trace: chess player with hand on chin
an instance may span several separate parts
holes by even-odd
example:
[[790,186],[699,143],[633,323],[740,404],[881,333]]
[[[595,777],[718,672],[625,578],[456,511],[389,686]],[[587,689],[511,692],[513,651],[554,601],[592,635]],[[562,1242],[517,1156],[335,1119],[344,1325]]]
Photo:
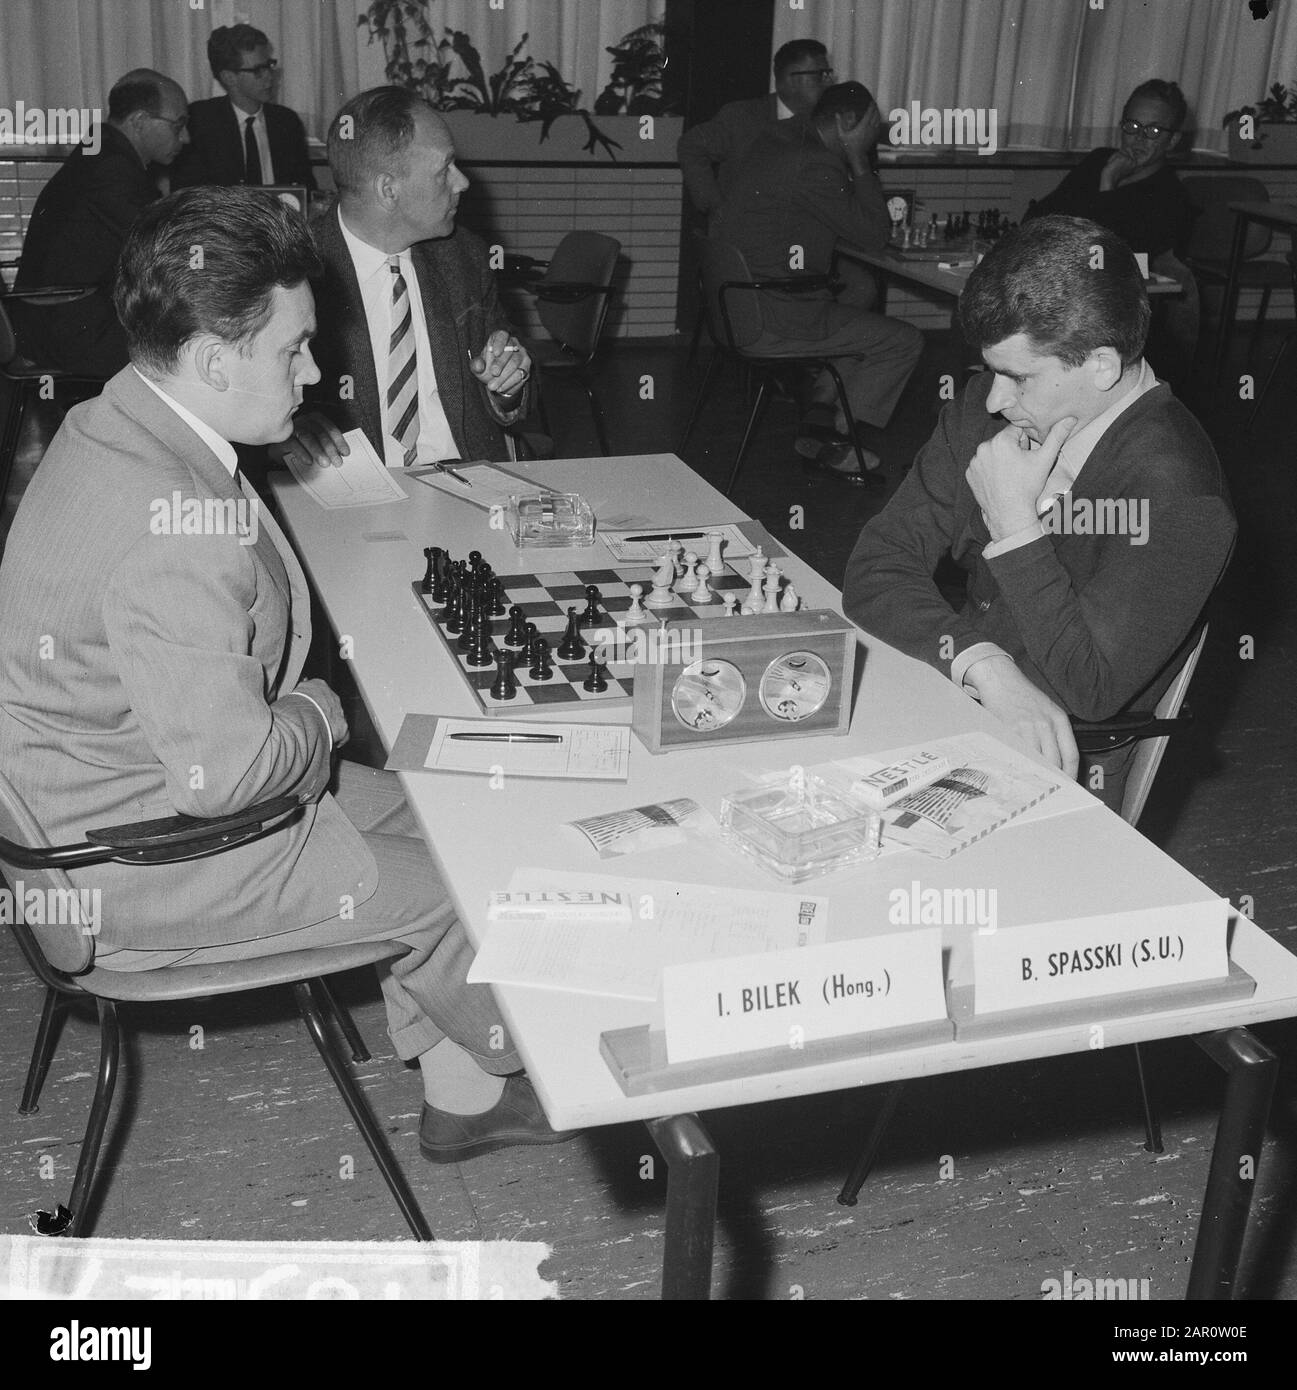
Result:
[[[458,1161],[511,1144],[556,1142],[510,1042],[489,988],[465,982],[473,954],[394,775],[333,758],[349,733],[341,704],[325,682],[302,678],[311,630],[306,577],[282,533],[239,474],[234,443],[266,444],[287,438],[303,392],[320,378],[311,347],[317,313],[308,278],[320,268],[306,225],[283,205],[252,190],[197,188],[172,195],[140,213],[122,252],[114,295],[131,358],[99,397],[70,411],[22,500],[0,565],[0,763],[52,844],[78,839],[87,827],[183,814],[217,816],[289,793],[300,798],[303,814],[264,837],[219,855],[176,865],[107,865],[87,872],[112,906],[96,944],[96,965],[119,971],[226,961],[365,940],[400,940],[409,952],[378,967],[393,1041],[401,1058],[419,1063],[424,1086],[420,1147],[434,1161]],[[203,518],[236,515],[239,530],[213,522],[197,534],[169,525],[175,499],[198,502]],[[41,659],[52,637],[56,659]]]

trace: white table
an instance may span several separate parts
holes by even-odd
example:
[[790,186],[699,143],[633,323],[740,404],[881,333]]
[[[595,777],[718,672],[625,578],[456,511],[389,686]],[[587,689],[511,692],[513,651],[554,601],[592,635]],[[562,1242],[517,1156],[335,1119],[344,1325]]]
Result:
[[[940,675],[872,638],[862,638],[863,665],[850,734],[652,755],[633,738],[630,784],[509,779],[506,790],[491,790],[485,779],[446,773],[402,774],[403,783],[472,940],[482,940],[488,892],[506,887],[514,867],[535,866],[585,873],[611,871],[563,823],[578,817],[690,794],[715,812],[722,794],[743,784],[744,771],[819,762],[981,728],[1005,738],[1006,731]],[[651,1005],[514,987],[497,989],[502,1009],[552,1124],[565,1129],[644,1119],[670,1165],[664,1294],[705,1297],[710,1277],[717,1157],[697,1117],[697,1111],[1090,1050],[1088,1025],[1036,1027],[1012,1037],[935,1044],[637,1096],[625,1095],[600,1055],[600,1034],[650,1021]],[[353,673],[385,745],[391,748],[406,712],[472,717],[477,706],[409,590],[424,569],[423,546],[441,545],[459,559],[475,548],[501,573],[601,567],[611,563],[604,548],[518,552],[505,531],[489,529],[485,512],[407,477],[399,479],[410,499],[379,508],[325,512],[286,476],[273,485],[282,515],[338,637],[351,637]],[[887,929],[888,890],[919,876],[925,887],[997,887],[1001,926],[1058,918],[1062,902],[1079,917],[1218,897],[1094,800],[1078,809],[1035,823],[1013,824],[944,863],[910,854],[811,881],[807,890],[831,897],[830,939]],[[1212,1031],[1204,1046],[1232,1075],[1190,1285],[1191,1297],[1227,1295],[1237,1266],[1251,1185],[1240,1195],[1233,1154],[1259,1151],[1276,1059],[1242,1030],[1248,1023],[1297,1016],[1297,959],[1244,918],[1233,927],[1231,958],[1258,981],[1251,999],[1105,1020],[1107,1047]],[[519,463],[514,469],[560,490],[583,492],[603,526],[662,529],[744,519],[741,512],[672,455]],[[691,845],[641,854],[624,863],[630,876],[752,888],[756,872],[737,856]],[[838,591],[793,555],[780,563],[808,605],[841,608]],[[952,980],[970,979],[970,928],[944,928]],[[581,706],[579,717],[628,723],[630,709]]]

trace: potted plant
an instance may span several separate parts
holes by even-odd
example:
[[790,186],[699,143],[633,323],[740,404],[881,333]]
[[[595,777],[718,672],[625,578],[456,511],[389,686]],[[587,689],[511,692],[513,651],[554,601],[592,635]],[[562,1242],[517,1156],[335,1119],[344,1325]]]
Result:
[[1240,161],[1258,163],[1297,164],[1297,85],[1291,91],[1281,83],[1274,83],[1267,95],[1255,105],[1246,105],[1226,114],[1223,123],[1228,132],[1230,157]]

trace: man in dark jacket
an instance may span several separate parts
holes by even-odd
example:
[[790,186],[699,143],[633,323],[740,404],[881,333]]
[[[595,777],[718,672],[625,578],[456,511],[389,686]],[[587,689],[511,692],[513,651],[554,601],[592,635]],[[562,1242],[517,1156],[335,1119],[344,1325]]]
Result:
[[208,39],[207,52],[212,74],[228,95],[194,103],[190,110],[190,149],[178,160],[171,181],[174,188],[198,185],[301,185],[312,191],[316,187],[302,122],[294,111],[271,101],[278,62],[270,56],[269,38],[248,24],[218,27]]
[[[1204,431],[1141,357],[1150,315],[1142,278],[1129,248],[1108,229],[1081,219],[1049,215],[1006,236],[972,273],[958,307],[964,336],[987,365],[944,410],[936,430],[886,509],[864,528],[848,566],[844,587],[845,611],[867,631],[947,675],[1046,759],[1073,775],[1080,761],[1070,720],[1097,721],[1125,711],[1150,711],[1169,683],[1228,559],[1236,527],[1219,461]],[[1110,807],[1118,810],[1133,745],[1095,759],[1084,780]],[[955,611],[936,587],[933,571],[946,553],[968,575],[964,603]]]
[[94,286],[95,294],[70,304],[38,308],[14,302],[21,349],[39,363],[64,371],[93,376],[111,376],[127,364],[126,338],[111,300],[111,287],[122,246],[139,212],[160,196],[149,167],[170,165],[187,141],[187,102],[183,90],[173,80],[155,71],[139,68],[124,75],[110,90],[108,116],[101,127],[98,153],[83,145],[76,148],[40,193],[26,234],[16,284],[18,290],[50,286]]

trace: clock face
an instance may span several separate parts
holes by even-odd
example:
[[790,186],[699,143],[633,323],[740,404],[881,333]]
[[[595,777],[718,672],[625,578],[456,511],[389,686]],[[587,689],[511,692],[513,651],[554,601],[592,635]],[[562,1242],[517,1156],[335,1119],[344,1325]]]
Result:
[[891,221],[896,222],[902,221],[906,215],[908,206],[906,198],[893,196],[887,200],[887,210]]
[[769,664],[761,679],[758,692],[762,707],[774,718],[789,722],[798,722],[811,716],[822,708],[829,695],[832,683],[830,671],[825,661],[813,652],[793,651],[779,656]]
[[715,731],[730,723],[743,707],[747,692],[746,682],[739,668],[727,660],[705,658],[694,662],[684,669],[674,683],[671,694],[671,706],[676,719],[687,728],[703,732]]

